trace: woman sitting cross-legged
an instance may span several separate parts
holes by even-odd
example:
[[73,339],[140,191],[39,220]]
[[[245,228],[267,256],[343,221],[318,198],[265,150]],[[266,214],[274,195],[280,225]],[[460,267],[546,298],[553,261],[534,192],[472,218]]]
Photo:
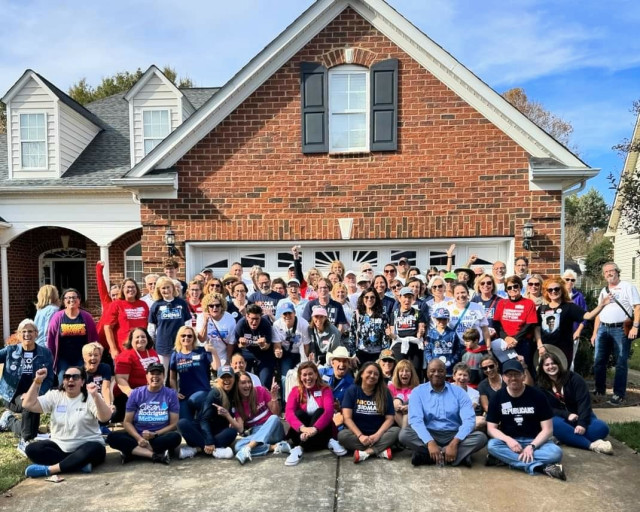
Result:
[[297,367],[298,386],[292,389],[287,399],[285,417],[291,428],[288,435],[294,447],[285,462],[287,466],[297,465],[303,455],[303,450],[308,451],[319,450],[326,447],[336,455],[341,456],[348,452],[333,438],[333,410],[334,398],[331,388],[323,382],[315,363],[307,361]]
[[338,440],[346,448],[354,451],[354,462],[358,463],[365,460],[375,453],[379,458],[392,459],[391,447],[397,440],[401,428],[394,426],[395,418],[395,412],[391,395],[382,377],[382,370],[377,363],[369,361],[362,366],[353,385],[346,391],[342,403],[345,429],[339,432]]
[[98,386],[94,383],[85,384],[87,376],[81,367],[69,367],[63,372],[61,386],[56,390],[51,390],[44,395],[38,397],[38,392],[48,373],[46,368],[38,369],[29,390],[23,395],[22,404],[25,409],[37,414],[50,413],[51,438],[28,444],[25,451],[28,458],[35,463],[27,467],[25,473],[26,477],[42,477],[60,473],[80,472],[87,473],[91,472],[93,466],[100,464],[105,460],[106,452],[98,421],[108,421],[111,416],[111,409],[104,401],[98,391]]
[[203,402],[202,409],[195,420],[183,418],[178,421],[178,430],[187,444],[186,448],[181,446],[179,458],[183,459],[192,457],[201,452],[219,459],[233,459],[233,451],[230,447],[241,428],[237,421],[231,414],[230,397],[234,391],[235,379],[233,368],[227,365],[220,367],[217,371],[217,380]]
[[113,432],[107,438],[107,442],[112,448],[120,451],[123,464],[130,461],[134,455],[140,457],[150,459],[154,462],[169,464],[170,460],[170,454],[180,445],[182,438],[176,430],[179,417],[179,403],[176,391],[164,386],[165,377],[164,366],[160,363],[151,363],[146,370],[147,386],[139,387],[132,391],[127,402],[125,416],[123,424],[126,432]]

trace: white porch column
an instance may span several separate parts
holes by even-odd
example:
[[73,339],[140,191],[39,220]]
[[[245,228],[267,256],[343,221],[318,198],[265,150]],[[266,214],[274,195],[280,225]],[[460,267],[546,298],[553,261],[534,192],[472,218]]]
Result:
[[110,243],[105,245],[99,245],[100,253],[100,258],[104,263],[103,275],[108,288],[110,282],[109,274],[110,269],[109,262],[109,251]]
[[9,292],[8,275],[9,273],[7,251],[9,244],[0,245],[0,254],[1,276],[0,280],[2,292],[2,308],[3,330],[3,339],[7,339],[10,334],[10,313]]

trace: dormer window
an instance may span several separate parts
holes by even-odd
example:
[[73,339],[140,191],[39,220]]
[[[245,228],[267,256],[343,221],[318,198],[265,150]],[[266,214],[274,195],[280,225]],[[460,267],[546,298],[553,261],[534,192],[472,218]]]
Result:
[[20,135],[21,157],[21,169],[47,169],[47,164],[46,121],[46,117],[45,113],[28,113],[26,114],[20,114]]
[[161,110],[143,110],[143,130],[144,154],[146,155],[154,149],[171,132],[170,119],[170,111],[165,109]]

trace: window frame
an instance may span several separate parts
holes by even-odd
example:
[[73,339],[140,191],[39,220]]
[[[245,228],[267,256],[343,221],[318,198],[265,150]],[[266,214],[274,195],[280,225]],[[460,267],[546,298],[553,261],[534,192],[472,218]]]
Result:
[[[144,270],[143,263],[141,242],[137,242],[127,247],[123,252],[124,274],[124,278],[133,278],[142,290],[144,286]],[[134,275],[130,275],[128,271],[127,264],[133,261],[141,261],[141,268],[140,272],[141,276],[141,281],[136,280]],[[140,245],[141,255],[139,256],[128,256],[127,253],[137,245]]]
[[[148,155],[156,147],[171,133],[172,122],[171,117],[171,108],[143,108],[142,111],[142,117],[141,121],[142,127],[142,151],[144,156]],[[153,113],[156,112],[167,112],[168,129],[166,134],[162,137],[152,137],[146,136],[145,131],[145,115],[148,113]],[[146,141],[158,141],[147,153],[146,146]]]
[[[328,114],[329,148],[329,154],[362,153],[369,153],[371,145],[370,137],[371,105],[370,78],[371,74],[369,68],[362,66],[350,64],[346,64],[333,67],[328,70],[327,84],[328,92],[328,106],[327,110]],[[348,75],[361,74],[365,75],[364,105],[362,112],[358,111],[352,111],[338,112],[334,111],[332,99],[332,79],[334,75],[347,73]],[[363,113],[365,117],[364,124],[365,133],[364,138],[365,145],[362,147],[334,148],[335,139],[334,114],[346,115]]]
[[[20,169],[24,170],[34,171],[49,170],[48,150],[48,124],[47,111],[22,111],[18,113],[19,125],[18,133],[19,131],[20,163]],[[23,116],[31,116],[36,115],[43,116],[44,124],[43,126],[44,130],[44,137],[42,140],[38,139],[29,139],[25,140],[22,138]],[[44,166],[26,166],[24,157],[23,144],[26,143],[44,143]]]

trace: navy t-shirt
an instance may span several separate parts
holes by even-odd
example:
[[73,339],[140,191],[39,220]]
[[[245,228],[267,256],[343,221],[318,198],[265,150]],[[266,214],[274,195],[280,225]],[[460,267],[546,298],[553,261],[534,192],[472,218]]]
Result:
[[487,422],[499,424],[500,430],[507,435],[514,438],[522,437],[527,438],[535,438],[541,431],[541,421],[550,420],[553,415],[552,410],[546,398],[542,392],[529,386],[525,386],[524,392],[518,397],[512,397],[508,392],[506,387],[498,391],[490,400],[486,418]]
[[375,395],[366,395],[360,386],[353,384],[345,393],[341,403],[342,408],[352,409],[352,419],[359,429],[366,435],[371,435],[378,431],[385,420],[385,416],[395,414],[393,403],[393,399],[389,391],[387,391],[386,410],[383,415],[377,411],[375,399]]
[[255,358],[261,361],[274,358],[273,353],[273,345],[270,346],[268,350],[262,350],[258,345],[258,339],[264,337],[270,345],[272,342],[272,328],[270,322],[263,316],[256,330],[252,330],[247,321],[244,317],[237,322],[235,332],[235,343],[239,344],[241,339],[247,340],[249,344],[242,350],[243,356],[247,359],[247,355],[251,359]]
[[284,299],[285,297],[278,293],[272,290],[269,294],[264,294],[258,291],[256,291],[248,297],[249,301],[258,305],[261,306],[264,315],[275,315],[277,305],[279,301]]
[[337,327],[341,324],[348,324],[342,305],[331,298],[326,306],[320,305],[319,299],[315,299],[308,302],[303,312],[303,318],[309,322],[311,321],[312,314],[314,307],[324,307],[327,313],[327,315],[331,323]]
[[198,391],[208,391],[211,389],[210,382],[210,367],[212,360],[212,355],[202,347],[198,347],[186,354],[181,352],[172,352],[170,362],[170,370],[175,371],[178,375],[178,385],[179,393],[187,397]]
[[87,372],[87,377],[86,384],[93,382],[98,386],[98,392],[102,393],[101,392],[101,387],[103,382],[105,381],[109,382],[112,377],[112,373],[111,369],[108,364],[103,363],[99,363],[97,368],[95,372],[91,373]]
[[170,355],[173,349],[178,330],[188,322],[191,326],[192,319],[188,304],[182,298],[175,298],[171,301],[167,301],[160,299],[152,304],[149,315],[149,324],[156,324],[156,344],[155,348],[158,354],[163,355]]

